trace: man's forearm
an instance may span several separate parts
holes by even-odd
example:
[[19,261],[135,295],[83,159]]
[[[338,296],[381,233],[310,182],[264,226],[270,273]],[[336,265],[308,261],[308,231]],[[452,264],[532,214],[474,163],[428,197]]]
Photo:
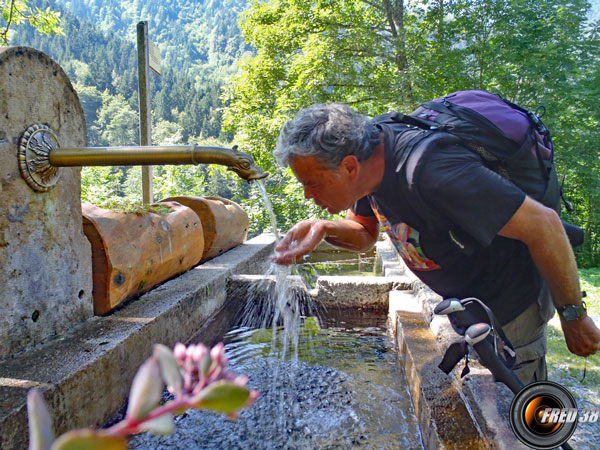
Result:
[[345,220],[327,221],[324,225],[326,231],[325,240],[331,244],[336,246],[354,251],[362,252],[370,250],[376,241],[377,236],[373,236],[362,224],[350,219],[343,219]]
[[538,269],[547,283],[551,292],[555,306],[560,307],[569,304],[581,304],[581,294],[578,273],[574,255],[561,222],[556,212],[527,197],[523,203],[499,234],[506,237],[520,240],[526,244],[533,259]]
[[379,224],[377,220],[374,216],[360,216],[355,214],[349,209],[345,220],[329,221],[325,221],[325,227],[326,231],[325,240],[333,245],[355,251],[362,252],[370,250],[375,243],[379,233]]
[[575,257],[565,232],[560,221],[557,216],[550,216],[545,225],[539,228],[537,237],[527,244],[531,255],[535,263],[548,285],[553,299],[554,305],[558,308],[570,304],[577,305],[581,304],[581,293],[577,268]]

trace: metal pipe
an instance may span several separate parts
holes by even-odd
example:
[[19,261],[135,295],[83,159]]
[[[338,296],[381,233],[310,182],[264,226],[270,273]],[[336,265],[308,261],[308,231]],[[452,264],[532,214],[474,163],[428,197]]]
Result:
[[231,149],[216,147],[203,147],[192,145],[186,146],[137,146],[103,147],[61,148],[53,149],[49,154],[49,161],[51,165],[58,167],[91,166],[116,166],[189,164],[212,163],[224,165],[235,165],[237,155]]
[[255,166],[252,157],[238,150],[236,145],[232,149],[220,147],[189,145],[185,146],[138,146],[61,148],[55,133],[47,125],[35,124],[28,128],[20,138],[18,156],[20,171],[25,181],[36,191],[44,192],[52,188],[60,176],[58,167],[103,166],[117,166],[150,165],[215,164],[224,165],[247,181],[265,178],[269,174]]
[[52,149],[49,153],[49,162],[51,166],[58,167],[89,166],[126,166],[143,165],[217,164],[226,166],[247,181],[264,178],[269,174],[255,166],[252,158],[247,154],[237,151],[235,147],[231,149],[220,147],[189,145],[185,146],[137,146],[103,147],[61,148]]

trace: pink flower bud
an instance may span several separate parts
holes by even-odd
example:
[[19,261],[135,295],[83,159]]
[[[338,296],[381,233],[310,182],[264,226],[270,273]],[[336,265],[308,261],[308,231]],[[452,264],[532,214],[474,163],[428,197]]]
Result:
[[185,345],[181,343],[177,343],[174,348],[173,352],[176,359],[179,364],[182,365],[185,360],[186,354],[186,347]]
[[247,384],[248,380],[248,376],[246,375],[240,375],[236,377],[234,381],[235,384],[241,387],[245,387]]
[[221,361],[224,356],[224,344],[221,342],[217,344],[211,349],[210,353],[212,360],[217,361],[218,364],[221,364]]
[[203,344],[197,344],[193,349],[191,354],[192,360],[195,364],[198,364],[206,354],[208,350],[206,348]]

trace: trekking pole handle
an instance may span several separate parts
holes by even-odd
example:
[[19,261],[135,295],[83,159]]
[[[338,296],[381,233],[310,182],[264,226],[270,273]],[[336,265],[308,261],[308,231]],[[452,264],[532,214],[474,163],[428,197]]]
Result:
[[[481,362],[493,375],[495,380],[504,383],[515,395],[522,389],[524,385],[517,377],[512,370],[508,369],[496,355],[493,344],[493,337],[488,333],[482,332],[481,324],[475,324],[467,329],[465,336],[467,343],[470,338],[466,337],[470,335],[473,342],[472,346],[477,353]],[[485,334],[482,340],[478,338]]]
[[466,330],[465,337],[466,342],[470,345],[473,346],[477,344],[487,338],[490,333],[491,329],[490,325],[483,323],[478,323],[473,325],[472,325]]
[[458,299],[451,298],[453,299],[446,299],[439,303],[434,309],[434,313],[437,315],[448,315],[458,311],[463,311],[466,309]]

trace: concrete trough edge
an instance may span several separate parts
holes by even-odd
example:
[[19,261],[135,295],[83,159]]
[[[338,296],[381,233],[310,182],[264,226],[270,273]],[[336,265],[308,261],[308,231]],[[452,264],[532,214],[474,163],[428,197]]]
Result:
[[27,422],[26,393],[32,386],[40,390],[48,406],[57,435],[70,429],[99,426],[125,401],[134,375],[140,365],[150,354],[154,342],[172,346],[177,342],[186,342],[192,338],[202,324],[219,310],[227,299],[227,279],[234,274],[263,273],[275,241],[271,234],[263,234],[157,287],[108,316],[92,318],[75,326],[71,330],[40,345],[0,361],[0,449],[13,450],[27,448],[28,435]]
[[[445,375],[437,366],[447,345],[459,336],[455,333],[446,317],[434,315],[433,310],[442,299],[408,270],[392,248],[392,244],[387,237],[378,243],[378,252],[386,261],[382,264],[385,276],[401,274],[410,282],[411,286],[406,293],[390,291],[390,321],[394,330],[394,335],[413,400],[423,434],[424,443],[427,449],[448,448],[482,448],[519,450],[528,448],[518,441],[511,429],[508,418],[510,403],[514,395],[507,387],[494,381],[492,375],[472,357],[469,364],[471,372],[461,380],[460,375],[463,365],[459,364],[450,375]],[[455,398],[463,412],[479,432],[481,440],[471,446],[461,441],[453,443],[439,435],[444,423],[436,419],[435,404],[426,399],[426,386],[429,386],[429,394],[436,401],[440,398]],[[410,297],[398,302],[393,296],[410,295]],[[435,387],[437,377],[442,377],[442,386]],[[434,364],[426,368],[423,357]],[[443,385],[448,385],[448,391],[444,391]]]
[[[367,309],[386,308],[388,303],[388,291],[406,289],[411,286],[410,280],[402,276],[387,278],[372,276],[319,276],[315,289],[307,289],[300,276],[292,275],[287,278],[290,284],[290,288],[301,298],[308,296],[310,302],[324,307],[355,308],[363,308]],[[254,290],[253,295],[258,295],[262,292],[268,292],[275,289],[275,276],[247,275],[233,275],[229,280],[229,288],[231,292],[239,291],[243,292]],[[260,289],[252,289],[257,285]]]
[[399,354],[399,363],[404,372],[420,427],[425,448],[430,449],[487,449],[491,447],[481,430],[461,392],[461,388],[454,377],[445,375],[437,366],[442,358],[441,350],[423,315],[411,292],[390,291],[389,315],[395,340]]

